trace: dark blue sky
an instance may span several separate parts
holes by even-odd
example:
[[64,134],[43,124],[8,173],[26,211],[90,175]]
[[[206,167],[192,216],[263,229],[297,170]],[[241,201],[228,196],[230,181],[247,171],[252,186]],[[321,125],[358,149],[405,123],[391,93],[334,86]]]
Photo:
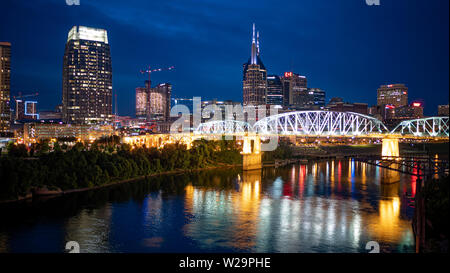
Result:
[[409,88],[410,101],[417,99],[425,101],[425,114],[435,116],[438,104],[449,104],[449,0],[381,0],[381,6],[367,6],[364,0],[296,0],[292,1],[182,0],[81,0],[81,6],[67,6],[65,0],[1,0],[0,41],[12,42],[12,94],[40,91],[39,109],[51,109],[61,101],[62,61],[67,34],[72,26],[81,25],[107,29],[113,64],[113,89],[119,93],[119,115],[134,115],[135,87],[141,86],[146,78],[138,72],[149,65],[156,67],[176,66],[174,71],[153,73],[152,79],[154,83],[168,81],[174,85],[173,94],[178,97],[200,96],[204,99],[218,98],[242,101],[242,65],[250,57],[251,25],[254,21],[260,31],[261,57],[270,74],[276,74],[291,71],[307,76],[309,87],[323,88],[327,93],[327,100],[335,96],[343,97],[345,101],[376,104],[376,90],[380,84],[405,83]]

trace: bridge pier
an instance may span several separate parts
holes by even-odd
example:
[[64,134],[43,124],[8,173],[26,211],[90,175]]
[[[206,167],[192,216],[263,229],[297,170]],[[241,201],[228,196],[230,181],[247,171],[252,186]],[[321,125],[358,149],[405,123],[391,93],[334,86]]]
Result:
[[382,156],[385,157],[399,157],[399,142],[398,138],[384,138],[382,141]]
[[255,135],[256,136],[244,136],[243,145],[243,149],[242,153],[243,157],[243,170],[245,171],[262,169],[262,163],[261,144],[260,139],[259,137]]

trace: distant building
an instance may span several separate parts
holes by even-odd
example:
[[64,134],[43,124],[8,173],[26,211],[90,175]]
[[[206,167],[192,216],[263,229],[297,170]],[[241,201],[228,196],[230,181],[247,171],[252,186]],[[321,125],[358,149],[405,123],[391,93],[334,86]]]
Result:
[[334,97],[330,99],[329,104],[335,104],[339,102],[343,102],[343,98],[339,97]]
[[105,136],[110,136],[114,134],[114,128],[110,125],[99,125],[77,124],[46,123],[28,123],[24,124],[24,131],[23,136],[26,143],[33,139],[37,141],[44,139],[59,138],[63,138],[74,137],[83,141],[87,141],[92,140]]
[[326,109],[330,111],[347,112],[353,112],[362,114],[367,115],[369,111],[368,110],[368,104],[366,103],[351,103],[338,102],[331,104],[327,104]]
[[[232,101],[230,100],[222,101],[214,99],[213,100],[203,101],[201,103],[201,109],[203,114],[205,109],[205,108],[209,108],[209,110],[213,112],[210,113],[210,117],[202,117],[202,122],[204,122],[213,118],[221,120],[225,120],[227,118],[226,115],[226,107],[229,106],[234,108],[236,106],[241,105],[241,103]],[[221,116],[214,116],[218,113],[221,113]],[[233,119],[236,119],[236,114],[233,114]]]
[[414,102],[409,105],[394,108],[394,118],[397,119],[413,119],[422,118],[424,117],[423,112],[423,108],[422,103],[418,102]]
[[449,116],[449,104],[445,105],[439,105],[438,108],[438,115],[441,116]]
[[193,113],[193,98],[171,98],[172,104],[174,106],[171,106],[172,108],[177,105],[182,105],[186,106],[191,114]]
[[53,111],[40,111],[39,114],[39,120],[47,121],[51,121],[55,122],[62,121],[62,114],[61,112]]
[[149,99],[149,115],[148,120],[164,121],[168,121],[170,116],[171,102],[171,95],[172,85],[169,83],[162,83],[153,88],[150,88]]
[[156,86],[152,88],[149,81],[145,81],[145,87],[136,87],[136,118],[141,120],[150,122],[151,121],[155,122],[168,121],[170,115],[171,103],[171,99],[172,85],[169,83],[163,83]]
[[306,77],[296,74],[292,72],[285,72],[282,78],[283,90],[283,106],[288,107],[303,107],[304,102],[303,102],[305,95],[308,95],[307,88],[307,81]]
[[9,131],[10,127],[11,114],[10,111],[10,84],[11,62],[11,44],[7,42],[0,42],[0,133]]
[[377,105],[379,106],[388,105],[392,105],[396,107],[399,107],[408,105],[408,88],[403,84],[391,84],[389,85],[381,85],[379,89],[378,87],[377,94]]
[[39,119],[39,115],[37,111],[37,101],[25,101],[18,99],[16,99],[15,114],[15,120],[19,121],[22,120],[34,120]]
[[110,45],[108,44],[107,31],[102,29],[98,29],[81,26],[75,26],[69,31],[63,61],[63,120],[68,123],[75,124],[112,124],[112,68],[110,50]]
[[138,87],[135,89],[136,93],[136,118],[144,120],[148,119],[147,118],[148,114],[147,114],[149,106],[149,81],[145,81],[145,87]]
[[253,36],[251,50],[251,56],[248,62],[243,65],[243,105],[259,105],[266,104],[267,82],[267,71],[265,67],[260,58],[259,41],[259,31],[255,39],[255,26],[253,23]]
[[273,105],[278,105],[283,106],[283,85],[281,79],[281,77],[276,75],[268,75],[267,78],[267,89],[266,100],[266,104]]

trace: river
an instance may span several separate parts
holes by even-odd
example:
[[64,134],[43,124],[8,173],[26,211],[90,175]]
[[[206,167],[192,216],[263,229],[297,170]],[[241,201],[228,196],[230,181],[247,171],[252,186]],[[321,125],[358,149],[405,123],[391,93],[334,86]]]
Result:
[[[277,168],[265,168],[259,171],[245,172],[238,168],[209,170],[186,174],[166,175],[91,191],[71,194],[65,196],[0,206],[0,252],[63,252],[67,241],[77,241],[81,252],[137,252],[287,252],[292,253],[303,252],[369,252],[365,248],[368,241],[377,241],[382,252],[414,252],[414,238],[411,221],[414,211],[409,198],[415,194],[415,178],[351,160],[351,159],[312,162]],[[382,182],[399,180],[397,183],[386,184]]]

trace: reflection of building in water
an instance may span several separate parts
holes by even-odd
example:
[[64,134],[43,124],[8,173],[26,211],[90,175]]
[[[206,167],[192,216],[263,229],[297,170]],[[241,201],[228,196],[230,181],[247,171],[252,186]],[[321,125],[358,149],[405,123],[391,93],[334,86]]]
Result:
[[[196,216],[196,221],[191,222],[185,226],[186,235],[195,240],[204,247],[215,246],[230,248],[247,249],[254,247],[254,238],[256,234],[261,186],[261,170],[243,172],[242,179],[238,179],[238,190],[211,190],[203,188],[199,188],[189,185],[185,187],[186,197],[185,205],[187,213]],[[217,236],[217,230],[227,230],[221,236]]]
[[[260,252],[296,252],[300,249],[305,252],[347,252],[364,251],[365,244],[369,241],[378,239],[397,245],[402,237],[401,245],[413,245],[413,235],[407,232],[411,229],[409,220],[401,219],[400,202],[398,195],[398,184],[382,185],[380,175],[376,176],[380,168],[358,162],[345,160],[332,161],[298,165],[278,171],[278,176],[273,175],[273,182],[262,184],[260,176],[256,173],[244,173],[238,191],[228,190],[213,190],[190,186],[186,187],[186,209],[188,213],[195,215],[195,221],[190,221],[185,227],[185,234],[200,244],[204,248],[217,246],[232,249]],[[379,201],[379,208],[371,200],[378,200],[381,196],[390,197]]]
[[80,252],[85,253],[98,253],[107,252],[110,250],[109,243],[110,221],[112,214],[112,209],[110,205],[103,206],[103,207],[91,210],[84,209],[76,216],[69,218],[65,226],[66,234],[65,241],[75,241],[79,243],[80,247]]

